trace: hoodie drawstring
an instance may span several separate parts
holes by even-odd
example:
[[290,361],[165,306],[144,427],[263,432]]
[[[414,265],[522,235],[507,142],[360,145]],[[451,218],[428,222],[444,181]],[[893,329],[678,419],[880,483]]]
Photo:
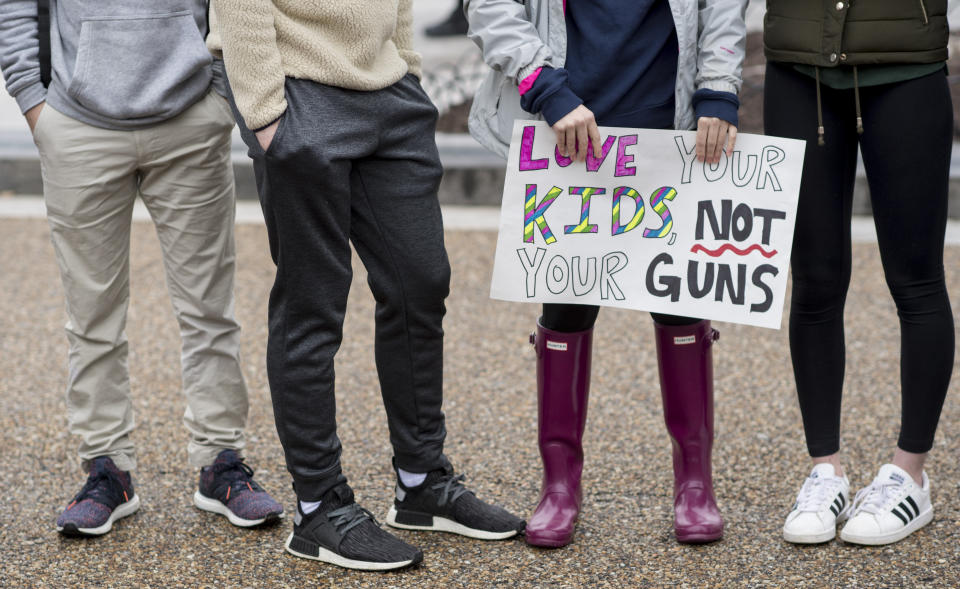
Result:
[[[815,66],[816,93],[818,126],[818,146],[825,146],[825,130],[823,120],[822,107],[821,86],[819,66]],[[859,91],[858,72],[857,66],[853,66],[854,89],[854,93],[856,116],[856,126],[858,135],[862,135],[864,131],[861,108]]]
[[819,66],[815,66],[816,91],[817,101],[818,133],[818,146],[825,146],[825,132],[822,113],[821,91]]

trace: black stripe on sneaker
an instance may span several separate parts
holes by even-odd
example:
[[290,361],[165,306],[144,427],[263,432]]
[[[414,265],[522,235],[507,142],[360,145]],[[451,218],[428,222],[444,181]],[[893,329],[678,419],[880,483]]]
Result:
[[894,508],[890,511],[902,521],[904,525],[908,525],[909,522],[907,518],[896,509],[898,508]]
[[898,506],[904,513],[906,513],[911,521],[915,518],[917,514],[910,510],[910,508],[905,505],[906,504],[902,502],[898,504]]
[[906,498],[906,500],[909,504],[914,510],[917,516],[919,516],[920,512],[920,511],[917,505],[913,499],[908,495]]
[[838,496],[840,502],[840,508],[842,509],[846,506],[846,501],[842,493],[838,494]]
[[831,505],[829,509],[834,515],[836,518],[839,514],[839,512],[836,506],[835,505]]
[[837,499],[835,499],[833,504],[837,509],[838,511],[842,509],[842,504],[839,499],[838,497]]

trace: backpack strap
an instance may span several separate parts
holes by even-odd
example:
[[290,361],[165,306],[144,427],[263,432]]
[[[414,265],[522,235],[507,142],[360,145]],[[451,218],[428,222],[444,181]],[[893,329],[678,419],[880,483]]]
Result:
[[38,25],[39,55],[41,74],[41,80],[45,88],[49,86],[51,79],[51,46],[50,23],[50,0],[38,0]]

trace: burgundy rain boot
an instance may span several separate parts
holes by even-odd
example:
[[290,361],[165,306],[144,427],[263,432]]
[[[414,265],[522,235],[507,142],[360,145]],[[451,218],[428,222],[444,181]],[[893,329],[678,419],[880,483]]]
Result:
[[683,326],[672,326],[655,323],[660,378],[666,427],[673,442],[675,531],[677,540],[682,543],[704,543],[722,538],[724,523],[716,504],[713,492],[711,472],[711,452],[713,437],[713,376],[711,346],[720,335],[711,326],[709,321],[701,321],[695,324]]
[[583,463],[582,439],[586,418],[591,364],[592,330],[570,333],[564,333],[547,330],[538,324],[537,334],[530,337],[537,354],[538,410],[539,446],[544,468],[543,480],[539,504],[526,526],[526,541],[531,545],[543,547],[560,547],[571,543],[581,502],[580,482]]

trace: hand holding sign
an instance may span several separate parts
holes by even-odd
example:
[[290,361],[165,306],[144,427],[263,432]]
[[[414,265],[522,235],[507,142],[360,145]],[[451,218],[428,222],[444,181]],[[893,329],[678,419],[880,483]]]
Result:
[[491,297],[516,301],[606,305],[776,328],[780,326],[803,158],[803,141],[739,134],[736,150],[713,163],[698,162],[694,132],[611,128],[599,127],[602,142],[579,163],[561,153],[547,124],[517,121],[509,155]]

